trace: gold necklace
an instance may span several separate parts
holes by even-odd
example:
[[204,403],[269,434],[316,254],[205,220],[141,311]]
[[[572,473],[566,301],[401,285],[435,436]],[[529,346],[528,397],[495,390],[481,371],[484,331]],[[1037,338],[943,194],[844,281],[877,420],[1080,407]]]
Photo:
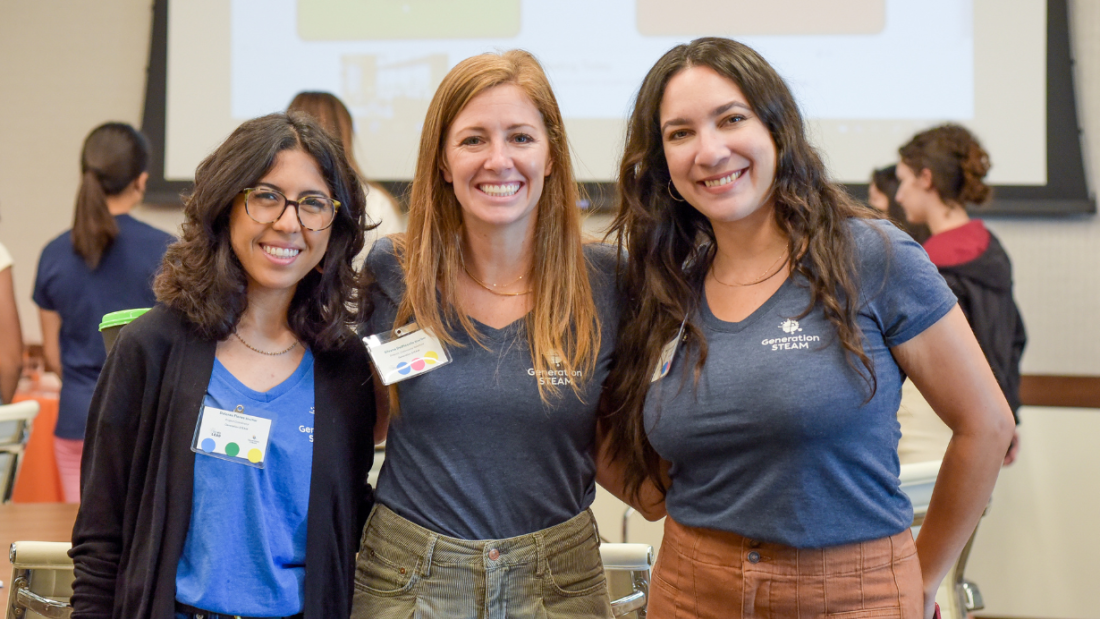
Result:
[[294,349],[299,343],[297,339],[287,348],[279,352],[267,352],[256,348],[249,344],[240,336],[236,330],[234,330],[233,335],[245,346],[251,350],[258,353],[269,356],[279,356],[287,353]]
[[[531,293],[532,289],[520,292],[508,293],[495,290],[498,286],[494,284],[491,286],[474,277],[463,262],[463,269],[467,276],[476,283],[486,290],[495,295],[505,297],[510,297],[523,296]],[[524,274],[514,281],[498,287],[508,287],[517,283],[527,274]]]
[[[756,280],[749,283],[742,283],[738,282],[730,283],[725,282],[719,279],[713,266],[710,270],[711,277],[717,282],[728,287],[747,287],[757,285],[766,281],[772,278],[781,272],[786,263],[787,254],[784,253],[773,263],[762,272],[767,274]],[[772,271],[773,267],[776,270]]]

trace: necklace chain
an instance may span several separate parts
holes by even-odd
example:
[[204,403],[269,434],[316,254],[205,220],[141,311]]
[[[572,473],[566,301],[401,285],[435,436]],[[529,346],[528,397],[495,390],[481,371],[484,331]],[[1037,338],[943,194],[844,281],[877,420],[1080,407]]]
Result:
[[779,258],[762,272],[762,276],[757,280],[747,283],[736,282],[732,283],[725,282],[718,278],[716,271],[713,267],[710,270],[711,277],[718,283],[728,287],[747,287],[757,285],[766,281],[772,278],[780,272],[786,263],[787,254],[783,253]]
[[[489,285],[476,278],[463,263],[463,270],[472,280],[486,290],[495,295],[505,297],[510,297],[523,296],[531,293],[533,289],[529,289],[519,292],[501,292],[497,290],[498,285]],[[523,279],[526,274],[508,284],[501,285],[500,287],[507,287],[513,285]]]
[[464,252],[460,251],[460,255],[463,269],[467,276],[473,281],[486,290],[495,295],[505,297],[514,297],[527,295],[531,293],[533,289],[529,289],[519,292],[502,292],[497,289],[509,287],[523,280],[527,273],[522,274],[515,280],[507,284],[498,285],[496,284],[487,284],[476,277],[471,273],[465,263],[465,259]]
[[296,339],[287,349],[277,352],[269,352],[258,349],[246,342],[235,329],[233,334],[244,346],[257,353],[269,356],[279,356],[288,353],[301,343]]

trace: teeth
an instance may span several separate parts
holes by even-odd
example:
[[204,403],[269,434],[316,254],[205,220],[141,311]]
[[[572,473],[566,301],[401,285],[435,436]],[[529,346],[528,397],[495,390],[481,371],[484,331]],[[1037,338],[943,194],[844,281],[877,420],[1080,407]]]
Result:
[[520,183],[509,183],[505,184],[483,184],[478,186],[480,190],[490,195],[497,196],[509,196],[514,194],[520,189]]
[[715,180],[704,181],[705,186],[710,187],[717,187],[725,185],[734,181],[743,173],[739,170],[719,179]]
[[275,247],[271,246],[262,246],[263,250],[267,253],[276,257],[284,258],[293,257],[299,254],[300,250],[296,249]]

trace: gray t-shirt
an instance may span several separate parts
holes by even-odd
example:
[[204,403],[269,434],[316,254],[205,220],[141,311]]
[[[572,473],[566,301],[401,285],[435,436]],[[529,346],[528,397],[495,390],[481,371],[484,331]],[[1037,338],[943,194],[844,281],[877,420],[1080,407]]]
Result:
[[[399,383],[400,414],[390,424],[384,461],[375,495],[378,501],[408,520],[441,534],[462,539],[500,539],[526,534],[564,522],[587,508],[594,499],[594,444],[597,401],[609,368],[619,316],[614,274],[615,252],[609,246],[594,244],[585,247],[590,281],[601,327],[601,345],[594,374],[586,378],[583,402],[576,397],[569,383],[582,377],[537,374],[533,367],[523,318],[499,330],[474,322],[488,350],[471,341],[461,328],[454,335],[463,347],[448,349],[452,363]],[[376,242],[365,263],[379,282],[370,290],[376,307],[367,329],[374,334],[393,328],[397,305],[404,292],[404,278],[389,238]],[[548,405],[541,401],[537,382],[541,380],[557,382],[562,394]]]
[[809,283],[797,276],[785,282],[773,296],[747,318],[735,323],[720,321],[704,302],[700,321],[710,350],[696,389],[690,377],[696,362],[679,349],[668,376],[651,386],[644,411],[649,440],[661,456],[671,462],[671,484],[666,503],[669,516],[685,525],[735,532],[747,537],[807,549],[876,539],[898,533],[911,525],[913,507],[899,488],[899,463],[896,451],[900,430],[896,418],[904,376],[888,349],[912,339],[945,315],[957,302],[919,244],[887,222],[852,220],[849,224],[857,250],[861,291],[858,325],[864,336],[863,346],[876,371],[877,389],[872,399],[864,379],[849,365],[834,328],[819,307],[797,319],[809,302]]

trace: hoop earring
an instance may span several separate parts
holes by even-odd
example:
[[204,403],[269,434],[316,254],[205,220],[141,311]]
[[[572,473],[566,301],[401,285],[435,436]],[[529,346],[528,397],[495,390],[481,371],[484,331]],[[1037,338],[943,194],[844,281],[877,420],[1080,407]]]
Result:
[[686,200],[681,197],[677,197],[674,193],[675,190],[673,186],[670,177],[666,188],[667,192],[674,201],[679,202],[685,202]]

